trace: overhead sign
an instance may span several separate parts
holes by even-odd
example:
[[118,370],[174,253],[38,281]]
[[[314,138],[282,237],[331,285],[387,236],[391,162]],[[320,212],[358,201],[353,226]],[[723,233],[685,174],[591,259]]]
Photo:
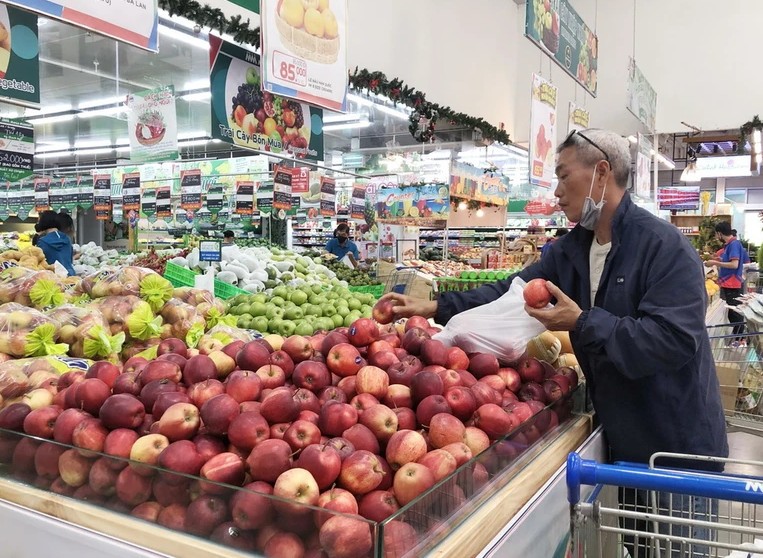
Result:
[[262,0],[263,89],[279,95],[294,98],[337,111],[345,111],[348,85],[347,72],[347,0],[325,0],[310,2],[298,0]]
[[579,131],[587,129],[590,127],[590,113],[585,109],[576,105],[573,101],[569,102],[568,125],[567,133],[569,134],[574,130]]
[[5,3],[23,8],[45,16],[54,18],[147,50],[158,51],[158,17],[157,0],[6,0]]
[[751,156],[746,155],[740,156],[701,157],[697,159],[696,165],[696,169],[702,178],[735,177],[745,177],[753,175],[750,170],[751,160]]
[[635,194],[640,198],[651,201],[652,197],[651,187],[652,183],[652,179],[650,171],[653,151],[653,145],[651,140],[646,136],[639,133],[637,143],[635,187]]
[[649,131],[655,131],[656,126],[657,94],[649,82],[638,67],[634,59],[630,57],[629,61],[628,84],[627,96],[628,100],[627,108],[633,114],[646,126]]
[[660,210],[695,210],[699,209],[700,191],[700,186],[680,187],[671,186],[658,189],[658,202]]
[[459,198],[484,202],[501,206],[507,205],[509,197],[510,181],[502,176],[495,176],[491,173],[486,173],[483,169],[463,163],[453,163],[451,172],[450,195]]
[[128,129],[130,141],[130,158],[133,163],[140,163],[178,159],[178,131],[175,95],[173,85],[130,94],[127,98],[128,116]]
[[0,101],[36,108],[40,106],[39,41],[38,36],[38,19],[36,15],[19,9],[0,4]]
[[33,172],[34,134],[34,129],[30,124],[6,119],[0,119],[0,181],[9,182],[15,182],[31,176]]
[[556,122],[557,88],[540,76],[534,73],[533,77],[531,110],[531,130],[529,151],[530,167],[530,183],[547,188],[551,186],[555,168]]
[[392,188],[378,191],[375,206],[375,213],[376,221],[393,224],[425,226],[448,220],[450,210],[450,199],[448,186],[444,184],[423,186]]
[[527,0],[526,5],[526,16],[525,35],[545,52],[574,79],[595,97],[597,93],[598,49],[598,38],[572,7],[571,0]]

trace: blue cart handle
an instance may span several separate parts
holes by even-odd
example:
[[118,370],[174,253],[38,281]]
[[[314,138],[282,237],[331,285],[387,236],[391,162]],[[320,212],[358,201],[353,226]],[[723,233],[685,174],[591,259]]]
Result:
[[579,454],[573,452],[568,455],[566,476],[568,491],[568,500],[571,505],[579,504],[581,485],[595,486],[601,484],[654,491],[720,499],[756,504],[763,504],[763,478],[759,481],[754,479],[702,472],[693,472],[663,469],[648,469],[598,463],[592,460],[582,459]]

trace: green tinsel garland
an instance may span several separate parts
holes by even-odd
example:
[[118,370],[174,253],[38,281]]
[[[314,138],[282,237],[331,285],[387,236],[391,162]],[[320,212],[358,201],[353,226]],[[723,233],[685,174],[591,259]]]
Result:
[[[424,143],[432,140],[439,119],[447,120],[452,125],[479,130],[483,139],[488,142],[498,141],[507,145],[510,141],[509,134],[501,128],[497,128],[481,118],[473,117],[461,112],[456,112],[449,107],[427,101],[424,93],[408,86],[400,78],[389,79],[381,72],[372,72],[366,69],[357,69],[349,75],[349,84],[352,88],[386,96],[396,104],[400,103],[414,110],[410,117],[409,131],[417,141]],[[173,15],[181,15],[193,21],[203,28],[207,28],[233,36],[237,43],[248,44],[260,49],[260,28],[250,29],[250,20],[243,21],[240,16],[227,18],[223,11],[194,0],[158,0],[158,6]]]

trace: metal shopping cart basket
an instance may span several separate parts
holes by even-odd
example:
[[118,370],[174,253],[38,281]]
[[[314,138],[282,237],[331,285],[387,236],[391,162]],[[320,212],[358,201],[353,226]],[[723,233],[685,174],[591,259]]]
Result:
[[763,354],[763,333],[757,332],[733,333],[734,323],[708,327],[712,352],[719,380],[724,409],[730,429],[748,431],[755,434],[763,434],[763,364],[760,359]]
[[[655,458],[687,459],[759,466],[763,467],[763,463],[738,460],[671,454],[655,454],[650,465],[617,464],[611,465],[583,459],[576,453],[570,453],[567,464],[568,500],[570,504],[571,556],[575,558],[618,558],[629,555],[633,558],[723,558],[731,556],[747,558],[763,556],[763,482],[760,477],[660,468],[653,467]],[[581,486],[594,487],[589,497],[581,498]]]

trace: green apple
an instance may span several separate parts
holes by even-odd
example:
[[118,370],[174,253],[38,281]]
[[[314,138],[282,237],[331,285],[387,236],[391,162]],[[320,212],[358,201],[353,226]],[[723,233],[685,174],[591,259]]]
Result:
[[311,305],[307,305],[306,304],[307,308],[305,311],[305,315],[307,315],[318,316],[318,317],[322,316],[322,311],[320,306],[313,304],[309,304]]
[[262,292],[251,297],[252,304],[253,303],[259,303],[263,304],[267,302],[269,300],[268,299],[267,295],[263,294]]
[[268,320],[268,331],[272,333],[276,333],[280,331],[280,327],[284,320],[280,317],[275,317]]
[[361,301],[356,298],[350,298],[348,302],[348,307],[352,310],[359,310],[363,307]]
[[279,286],[273,289],[272,296],[275,297],[280,297],[284,299],[288,298],[289,294],[289,292],[286,286],[282,285]]
[[297,325],[292,321],[288,320],[283,320],[280,325],[278,329],[278,333],[284,337],[288,337],[294,335],[295,330]]
[[323,317],[324,316],[328,317],[333,316],[337,312],[336,308],[333,304],[329,303],[325,303],[320,306]]
[[314,294],[319,294],[323,292],[323,286],[319,284],[316,284],[312,285],[312,290]]
[[336,316],[337,314],[343,318],[349,315],[350,313],[350,309],[346,306],[337,306],[336,312]]
[[317,330],[324,330],[329,331],[335,328],[334,321],[331,317],[323,317],[317,319],[314,324]]
[[297,325],[295,329],[295,334],[302,336],[312,336],[315,330],[312,324],[305,321],[300,321]]
[[270,305],[268,308],[265,315],[269,320],[275,318],[282,318],[284,313],[284,309],[278,306]]
[[277,305],[275,306],[283,307],[285,303],[286,302],[284,298],[280,296],[273,296],[270,301],[270,304]]
[[298,306],[302,306],[308,299],[308,295],[304,291],[298,290],[291,293],[289,300]]
[[284,315],[284,319],[289,320],[300,320],[303,318],[304,314],[303,310],[300,307],[294,306],[285,309]]
[[350,327],[350,326],[357,318],[351,314],[350,314],[345,317],[345,318],[343,323],[344,327]]
[[341,314],[337,313],[338,314],[334,314],[330,319],[333,321],[334,327],[335,328],[341,327],[343,326],[345,317],[344,318]]
[[250,325],[250,329],[253,329],[261,333],[268,333],[268,328],[269,324],[267,318],[263,316],[259,316],[252,319]]
[[264,303],[258,302],[253,302],[250,306],[250,314],[255,317],[260,316],[265,316],[268,308]]

